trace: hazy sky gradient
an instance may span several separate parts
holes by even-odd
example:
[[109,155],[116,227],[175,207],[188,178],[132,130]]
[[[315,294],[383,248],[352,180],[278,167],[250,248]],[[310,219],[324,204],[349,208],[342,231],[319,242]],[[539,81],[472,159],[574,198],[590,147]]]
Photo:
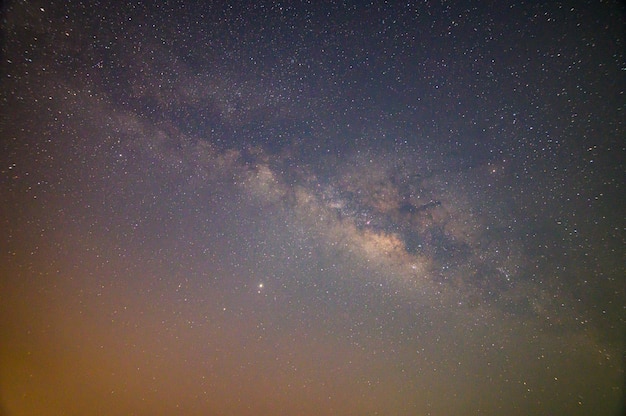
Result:
[[0,130],[0,416],[90,414],[169,415],[555,415],[621,414],[624,394],[625,244],[624,157],[624,13],[618,2],[484,3],[469,8],[465,2],[342,3],[252,3],[235,7],[216,2],[160,2],[125,5],[77,2],[15,2],[3,6]]

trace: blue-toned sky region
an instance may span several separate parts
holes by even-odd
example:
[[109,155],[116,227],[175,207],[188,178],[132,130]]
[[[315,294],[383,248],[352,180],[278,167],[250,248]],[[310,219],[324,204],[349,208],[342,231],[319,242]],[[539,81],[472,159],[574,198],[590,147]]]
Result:
[[0,416],[90,414],[283,415],[448,415],[453,414],[518,415],[614,415],[623,413],[625,289],[624,112],[624,9],[618,2],[528,3],[405,2],[253,3],[243,6],[211,2],[104,3],[15,1],[3,6],[0,131]]

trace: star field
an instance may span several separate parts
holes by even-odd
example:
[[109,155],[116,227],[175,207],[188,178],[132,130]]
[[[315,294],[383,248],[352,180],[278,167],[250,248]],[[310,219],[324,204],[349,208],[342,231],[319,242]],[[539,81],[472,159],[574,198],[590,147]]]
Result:
[[87,414],[285,415],[620,414],[624,409],[625,235],[624,165],[624,8],[617,2],[534,3],[394,2],[143,2],[129,3],[14,1],[3,6],[0,114],[0,416]]

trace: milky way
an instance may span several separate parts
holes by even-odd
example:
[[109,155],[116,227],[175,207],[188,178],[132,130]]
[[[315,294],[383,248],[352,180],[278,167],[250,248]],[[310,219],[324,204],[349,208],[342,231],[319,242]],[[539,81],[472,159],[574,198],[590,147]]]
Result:
[[624,95],[623,12],[617,4],[581,2],[572,5],[462,4],[283,4],[257,1],[247,7],[211,2],[207,6],[190,2],[133,5],[38,2],[12,2],[4,7],[0,139],[0,415],[128,414],[267,415],[619,414],[623,403],[623,342],[625,313]]

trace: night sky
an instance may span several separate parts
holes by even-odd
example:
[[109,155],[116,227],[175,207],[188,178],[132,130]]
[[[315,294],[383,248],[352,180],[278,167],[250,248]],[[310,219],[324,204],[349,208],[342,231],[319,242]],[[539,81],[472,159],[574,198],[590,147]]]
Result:
[[0,416],[41,415],[589,415],[622,415],[626,308],[626,143],[626,63],[623,1],[374,2],[93,2],[8,1],[3,5],[0,74]]

